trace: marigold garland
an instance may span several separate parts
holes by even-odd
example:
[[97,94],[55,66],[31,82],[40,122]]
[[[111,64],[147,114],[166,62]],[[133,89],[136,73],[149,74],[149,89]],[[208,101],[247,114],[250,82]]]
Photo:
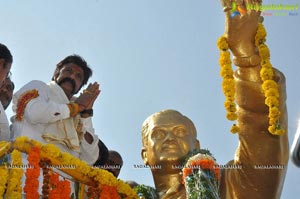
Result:
[[0,141],[0,158],[8,152],[11,146],[11,143],[9,142],[4,141]]
[[280,120],[279,97],[279,89],[278,85],[276,81],[274,81],[274,72],[272,66],[270,62],[270,52],[266,44],[265,43],[267,34],[264,25],[261,23],[259,23],[257,33],[255,37],[255,45],[257,46],[261,60],[261,67],[260,76],[263,82],[262,87],[262,89],[264,93],[265,99],[265,103],[269,108],[269,126],[268,130],[271,134],[276,135],[281,135],[285,133],[285,130],[281,128],[280,124]]
[[[280,125],[279,92],[278,84],[273,80],[274,76],[274,71],[270,62],[270,51],[265,43],[267,34],[265,29],[262,23],[259,22],[257,32],[255,38],[255,44],[258,49],[259,54],[261,61],[261,65],[260,76],[262,80],[262,88],[265,98],[265,103],[269,108],[269,126],[268,130],[271,134],[276,135],[281,135],[285,133],[285,131]],[[227,39],[225,36],[221,36],[217,42],[218,49],[220,50],[220,54],[219,65],[221,66],[221,70],[220,74],[223,79],[222,86],[225,97],[225,101],[224,106],[227,112],[226,116],[228,120],[235,121],[237,118],[235,98],[235,85],[230,57],[230,54]],[[240,128],[234,123],[230,131],[233,133],[239,132]]]
[[64,179],[62,180],[59,179],[59,174],[54,172],[51,172],[50,177],[50,181],[49,179],[50,184],[49,199],[70,199],[71,190],[70,186],[70,182],[69,181]]
[[26,169],[26,174],[25,172],[26,179],[25,183],[24,190],[25,193],[27,198],[34,199],[38,199],[39,197],[39,191],[38,193],[39,184],[40,168],[39,164],[40,160],[40,148],[36,146],[35,146],[31,148],[27,157],[29,168]]
[[211,198],[218,199],[220,198],[219,191],[220,173],[220,169],[215,160],[215,159],[209,151],[205,149],[200,149],[198,153],[194,154],[197,150],[192,152],[190,157],[188,158],[184,168],[182,170],[182,182],[185,186],[186,190],[186,199],[205,198]]
[[4,198],[3,195],[5,191],[7,186],[8,176],[8,170],[6,166],[2,165],[1,167],[0,165],[0,175],[1,173],[0,178],[0,199],[3,199]]
[[200,153],[190,158],[183,169],[182,168],[183,174],[183,184],[185,184],[185,180],[188,175],[192,174],[193,170],[196,169],[210,170],[213,171],[215,177],[219,182],[220,178],[220,171],[219,167],[215,161],[211,156],[207,154],[202,154]]
[[50,170],[47,165],[49,165],[51,163],[50,160],[46,159],[44,159],[40,161],[40,167],[42,168],[43,182],[42,187],[42,191],[43,199],[47,199],[49,198],[50,186]]
[[112,186],[108,186],[106,185],[104,186],[103,186],[101,190],[100,197],[102,199],[120,199],[120,197],[117,191],[116,187]]
[[[61,169],[66,172],[71,172],[75,175],[74,170],[81,175],[77,175],[84,178],[87,177],[94,180],[97,184],[96,186],[101,188],[103,186],[111,186],[116,187],[118,193],[126,198],[131,199],[138,199],[136,192],[127,184],[121,180],[119,180],[116,178],[108,171],[93,167],[91,167],[85,162],[65,152],[61,152],[59,148],[52,144],[46,144],[44,145],[39,142],[32,140],[27,137],[18,137],[14,143],[14,147],[22,151],[28,151],[32,145],[36,145],[40,146],[41,152],[41,158],[48,157],[51,161],[55,161],[61,165],[70,165],[74,169]],[[88,183],[94,183],[89,181]]]
[[88,199],[92,199],[99,198],[100,193],[100,189],[99,191],[98,187],[89,186],[88,188],[87,195]]
[[38,97],[39,95],[38,91],[35,89],[31,90],[26,92],[21,96],[20,97],[17,104],[16,115],[16,120],[18,121],[22,121],[23,119],[24,113],[26,106],[29,102],[31,100]]
[[12,162],[11,168],[9,172],[9,177],[6,195],[7,198],[21,199],[22,197],[22,190],[21,181],[23,173],[22,154],[17,150],[13,150],[11,154]]
[[[218,39],[217,44],[218,48],[220,52],[219,64],[221,68],[220,72],[220,76],[223,77],[222,85],[222,89],[225,96],[225,99],[224,106],[227,112],[226,114],[226,118],[231,121],[233,121],[237,120],[236,106],[235,99],[235,83],[233,74],[232,63],[230,58],[230,54],[228,44],[226,37],[223,36]],[[236,133],[239,131],[239,127],[235,124],[232,125],[231,131],[232,133]]]

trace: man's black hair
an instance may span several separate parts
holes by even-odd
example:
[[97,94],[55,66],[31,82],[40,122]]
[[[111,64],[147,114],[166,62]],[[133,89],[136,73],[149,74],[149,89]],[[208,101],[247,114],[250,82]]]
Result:
[[4,59],[6,63],[12,63],[13,61],[13,57],[9,49],[5,45],[0,43],[0,59]]
[[97,160],[94,164],[93,166],[99,167],[101,166],[105,166],[103,165],[107,162],[109,154],[108,151],[108,149],[104,143],[99,139],[98,143],[99,151],[99,156]]
[[55,80],[59,75],[60,70],[65,64],[72,63],[78,65],[83,70],[84,74],[84,79],[82,84],[79,89],[80,90],[83,85],[87,84],[88,80],[92,75],[92,70],[88,65],[86,61],[80,56],[75,54],[68,56],[58,63],[56,69],[52,78],[52,80]]

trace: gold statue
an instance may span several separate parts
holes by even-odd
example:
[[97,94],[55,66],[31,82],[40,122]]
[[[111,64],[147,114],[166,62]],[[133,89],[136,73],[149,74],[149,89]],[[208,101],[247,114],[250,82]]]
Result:
[[[228,163],[228,165],[239,165],[241,169],[226,169],[222,170],[220,187],[220,194],[222,199],[264,199],[268,198],[279,199],[282,191],[284,180],[286,174],[289,152],[287,133],[287,115],[285,102],[286,98],[285,89],[285,79],[283,74],[275,69],[273,78],[277,83],[279,87],[280,101],[279,109],[281,113],[279,121],[282,129],[286,131],[283,135],[273,135],[269,133],[268,128],[269,127],[268,108],[265,104],[265,97],[261,89],[262,81],[259,73],[261,68],[258,54],[258,50],[254,43],[254,39],[260,18],[260,11],[248,10],[241,16],[232,16],[230,11],[234,2],[244,10],[247,6],[245,2],[254,5],[263,3],[259,0],[250,0],[246,1],[238,0],[234,1],[230,0],[224,0],[222,1],[226,15],[226,24],[225,33],[230,49],[234,56],[234,62],[237,68],[234,74],[236,89],[235,98],[238,106],[237,113],[238,117],[237,121],[240,129],[238,134],[239,144],[233,160]],[[200,147],[195,128],[191,120],[174,110],[165,110],[155,113],[147,118],[143,124],[142,131],[143,146],[142,151],[142,157],[145,164],[151,168],[155,186],[161,199],[181,199],[186,198],[186,192],[182,183],[181,168],[186,155],[194,149],[199,149]]]

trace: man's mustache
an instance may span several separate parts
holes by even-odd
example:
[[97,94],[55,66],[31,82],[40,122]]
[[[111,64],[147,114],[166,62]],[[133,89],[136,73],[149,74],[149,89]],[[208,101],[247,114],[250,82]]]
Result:
[[58,85],[62,85],[63,83],[67,82],[71,83],[72,87],[72,91],[73,95],[76,91],[75,92],[76,86],[76,84],[74,80],[70,78],[67,77],[63,79],[58,82]]

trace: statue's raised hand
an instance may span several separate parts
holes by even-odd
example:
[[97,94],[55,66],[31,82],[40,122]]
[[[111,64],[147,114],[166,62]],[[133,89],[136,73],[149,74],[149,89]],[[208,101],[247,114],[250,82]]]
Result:
[[221,0],[223,7],[223,9],[226,14],[225,35],[228,41],[230,50],[231,50],[234,56],[239,57],[248,57],[253,55],[257,53],[255,45],[255,36],[258,24],[258,22],[261,18],[260,17],[260,13],[259,9],[255,10],[253,7],[258,7],[262,4],[262,0]]

